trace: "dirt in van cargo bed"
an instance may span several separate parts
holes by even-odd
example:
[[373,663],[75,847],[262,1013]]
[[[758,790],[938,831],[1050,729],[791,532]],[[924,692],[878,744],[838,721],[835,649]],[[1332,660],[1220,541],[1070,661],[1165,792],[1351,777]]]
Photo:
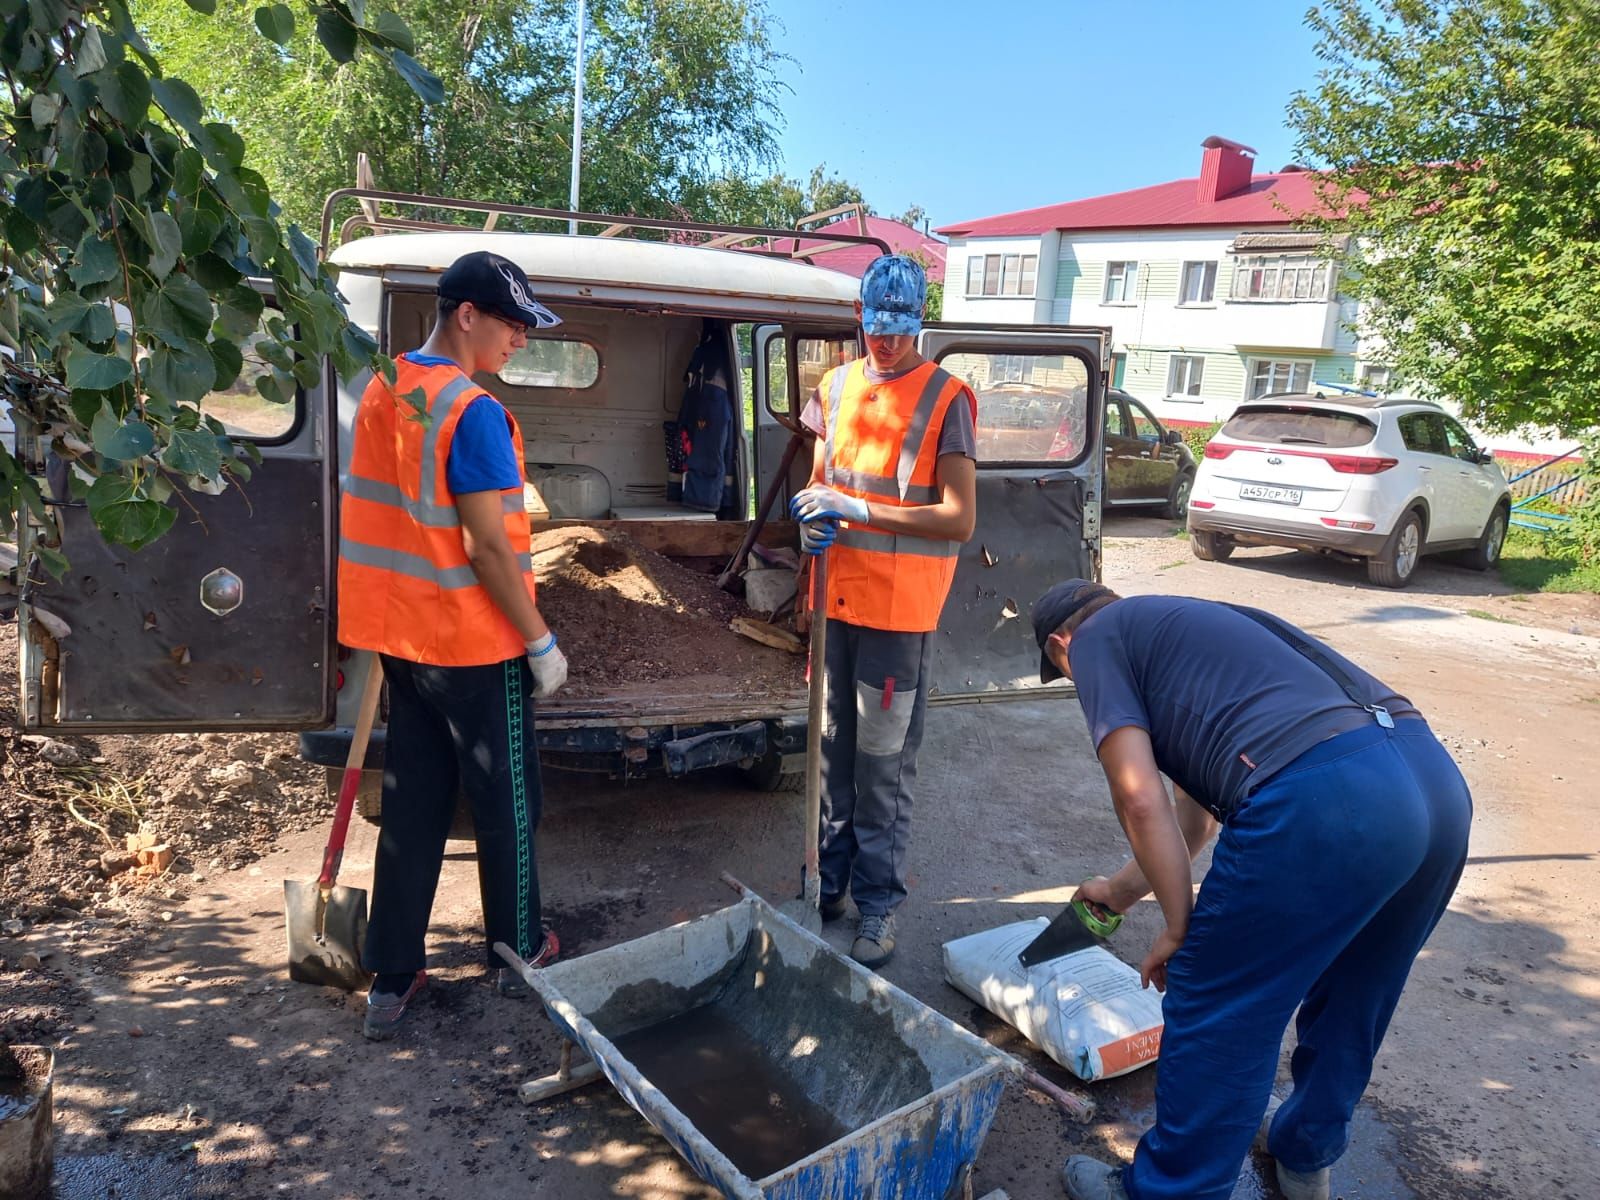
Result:
[[730,619],[749,613],[740,599],[717,588],[714,577],[691,569],[640,546],[624,533],[581,527],[564,527],[534,533],[532,547],[539,609],[557,636],[570,664],[565,699],[580,699],[618,688],[669,681],[701,698],[782,695],[804,686],[804,657],[761,645],[730,630]]

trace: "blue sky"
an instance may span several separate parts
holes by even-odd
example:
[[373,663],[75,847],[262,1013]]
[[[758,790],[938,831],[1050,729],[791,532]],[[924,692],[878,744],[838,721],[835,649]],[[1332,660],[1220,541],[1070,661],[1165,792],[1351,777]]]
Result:
[[874,4],[853,0],[769,0],[770,13],[782,23],[778,47],[793,59],[780,73],[794,93],[783,98],[787,126],[780,139],[786,173],[804,178],[818,162],[859,185],[876,211],[895,215],[914,202],[928,210],[933,226],[1197,175],[1203,138],[1216,133],[1258,149],[1258,170],[1273,171],[1293,159],[1293,137],[1283,120],[1292,93],[1315,82],[1314,38],[1302,23],[1308,0],[1233,0],[1220,6],[1196,0],[925,0],[919,5]]

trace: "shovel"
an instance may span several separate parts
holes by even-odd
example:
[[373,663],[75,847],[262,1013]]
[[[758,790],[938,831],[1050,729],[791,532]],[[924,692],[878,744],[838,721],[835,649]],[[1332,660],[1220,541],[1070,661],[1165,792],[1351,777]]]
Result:
[[819,855],[822,743],[826,712],[827,551],[814,556],[809,655],[808,727],[805,791],[805,856],[801,898],[783,903],[778,911],[813,934],[821,933]]
[[382,667],[379,655],[373,652],[362,694],[357,724],[344,768],[335,814],[319,877],[311,883],[284,880],[286,920],[290,977],[293,981],[354,991],[367,988],[372,976],[361,966],[361,953],[366,932],[368,907],[366,890],[335,885],[381,690]]

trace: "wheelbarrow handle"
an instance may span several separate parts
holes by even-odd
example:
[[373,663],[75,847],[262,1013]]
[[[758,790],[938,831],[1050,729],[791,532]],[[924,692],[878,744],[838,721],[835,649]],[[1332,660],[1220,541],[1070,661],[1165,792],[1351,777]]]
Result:
[[342,776],[338,800],[320,875],[316,882],[325,896],[334,886],[342,859],[349,825],[361,779],[361,774],[376,714],[383,678],[381,658],[376,652],[370,654],[370,665],[364,682],[357,722]]

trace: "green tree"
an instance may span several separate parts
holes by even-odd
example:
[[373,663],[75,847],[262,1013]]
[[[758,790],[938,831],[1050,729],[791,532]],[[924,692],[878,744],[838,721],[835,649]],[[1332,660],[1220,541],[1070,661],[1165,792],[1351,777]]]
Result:
[[[371,365],[393,371],[369,337],[350,324],[314,244],[297,226],[283,222],[263,176],[245,166],[246,144],[180,76],[163,70],[121,0],[0,0],[0,73],[10,105],[0,143],[0,344],[0,400],[10,404],[20,436],[43,438],[69,466],[72,491],[107,539],[137,549],[163,534],[176,520],[175,494],[185,489],[213,492],[249,477],[253,451],[234,445],[200,403],[240,378],[246,345],[263,360],[256,386],[265,399],[282,402],[316,381],[324,354],[349,374]],[[354,62],[363,48],[387,63],[428,100],[440,97],[439,81],[411,59],[412,35],[393,14],[369,11],[361,1],[325,0],[305,9],[328,56]],[[0,445],[0,529],[12,530],[26,507],[45,529],[38,555],[57,574],[67,565],[51,544],[52,518],[34,478]],[[299,23],[287,5],[258,8],[255,26],[274,42],[290,41]],[[268,279],[278,310],[262,325],[266,304],[248,279]],[[189,0],[192,9],[209,14],[214,0]]]
[[[315,219],[328,192],[354,183],[356,155],[369,154],[377,187],[394,191],[455,195],[548,207],[567,208],[571,149],[575,5],[569,0],[393,0],[395,10],[410,26],[447,91],[444,103],[426,106],[380,61],[333,62],[319,52],[311,29],[301,29],[282,47],[263,44],[251,25],[255,0],[219,0],[214,23],[196,23],[181,0],[148,0],[140,9],[151,43],[170,66],[195,83],[247,139],[250,160],[291,215],[305,223]],[[585,60],[585,123],[580,205],[591,211],[661,216],[696,207],[707,191],[704,180],[769,167],[776,157],[778,62],[763,0],[589,0]]]
[[1363,323],[1382,340],[1398,374],[1460,404],[1472,419],[1495,430],[1536,422],[1573,434],[1600,423],[1600,141],[1600,72],[1595,66],[1600,36],[1600,5],[1593,0],[1333,0],[1308,14],[1324,65],[1316,87],[1296,96],[1289,113],[1303,158],[1329,169],[1322,186],[1333,215],[1315,223],[1330,233],[1352,235],[1345,291],[1363,302]]
[[695,198],[686,198],[685,213],[703,220],[729,224],[761,225],[780,228],[792,228],[809,215],[853,203],[863,204],[868,214],[872,211],[859,187],[828,171],[826,164],[820,164],[811,170],[807,182],[778,173],[760,180],[736,175],[724,175],[709,181],[697,202]]

